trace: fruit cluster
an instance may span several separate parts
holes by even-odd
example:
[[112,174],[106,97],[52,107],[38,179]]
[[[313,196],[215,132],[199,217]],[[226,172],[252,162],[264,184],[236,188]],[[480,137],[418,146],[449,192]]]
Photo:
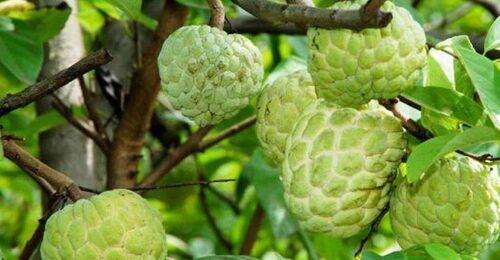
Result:
[[[261,90],[263,75],[263,60],[258,48],[248,38],[235,34],[229,35],[222,31],[205,25],[185,26],[173,33],[165,42],[158,58],[158,65],[162,88],[172,106],[186,117],[201,126],[214,125],[235,115],[260,93],[257,104],[257,135],[265,153],[281,168],[286,204],[306,230],[331,234],[340,237],[353,236],[371,225],[389,203],[392,227],[398,242],[404,248],[427,243],[443,243],[461,253],[475,255],[497,239],[500,231],[500,182],[497,173],[491,172],[489,168],[471,159],[455,157],[441,159],[425,172],[423,179],[412,186],[404,180],[394,183],[407,144],[402,126],[396,118],[375,101],[381,98],[393,98],[406,89],[415,86],[426,63],[425,34],[421,27],[406,10],[386,1],[381,9],[392,13],[393,19],[387,27],[379,29],[366,29],[357,32],[344,29],[329,30],[311,27],[308,32],[309,52],[308,68],[281,77]],[[167,252],[164,232],[159,215],[138,195],[128,190],[113,190],[77,202],[56,213],[49,220],[41,247],[42,259],[165,259]],[[368,0],[338,1],[332,8],[349,10],[360,8]]]

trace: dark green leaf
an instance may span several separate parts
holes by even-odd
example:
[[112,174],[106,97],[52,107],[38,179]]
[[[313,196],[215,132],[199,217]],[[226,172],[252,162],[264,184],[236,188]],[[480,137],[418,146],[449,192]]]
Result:
[[24,22],[17,20],[13,20],[15,27],[15,31],[0,31],[0,62],[19,79],[25,83],[30,84],[34,83],[36,80],[42,64],[43,56],[43,47],[42,43],[38,38],[33,30]]
[[474,85],[481,99],[482,103],[488,111],[493,122],[498,126],[500,125],[500,84],[495,84],[495,73],[496,67],[492,61],[487,58],[468,49],[458,46],[454,46],[454,51],[464,66]]
[[462,94],[447,88],[435,87],[418,87],[407,90],[402,95],[425,108],[442,115],[453,117],[471,126],[482,125],[486,122],[488,118],[487,115],[481,106]]
[[424,247],[428,254],[434,258],[436,260],[459,260],[461,259],[460,255],[450,248],[444,245],[440,244],[426,244],[428,245],[424,245]]
[[298,222],[295,220],[286,207],[283,195],[284,192],[282,184],[279,178],[280,172],[277,168],[273,168],[266,162],[266,158],[261,149],[257,149],[254,153],[251,159],[245,166],[241,175],[249,176],[250,181],[254,185],[256,194],[259,202],[262,206],[271,224],[273,232],[276,237],[284,237],[296,232],[298,229]]
[[453,151],[469,146],[484,143],[500,141],[500,130],[486,127],[474,127],[461,133],[439,136],[426,141],[417,146],[410,155],[407,162],[407,177],[409,182],[414,182],[420,179],[420,176],[435,162],[445,155]]
[[17,12],[10,17],[17,19],[22,20],[28,24],[38,36],[39,39],[44,42],[50,39],[59,33],[64,27],[66,21],[71,13],[71,8],[66,5],[60,5],[56,7],[41,8],[43,9],[21,12]]
[[484,51],[485,53],[491,50],[500,48],[500,17],[497,17],[495,21],[492,26],[491,26],[485,39],[484,46]]

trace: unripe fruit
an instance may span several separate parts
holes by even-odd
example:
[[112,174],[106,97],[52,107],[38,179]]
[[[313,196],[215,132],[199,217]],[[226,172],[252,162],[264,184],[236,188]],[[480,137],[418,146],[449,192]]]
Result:
[[166,236],[159,213],[149,205],[147,201],[132,191],[117,189],[93,196],[88,199],[83,199],[65,207],[51,216],[48,221],[41,246],[42,259],[55,260],[86,259],[84,260],[99,259],[165,259],[167,252]]
[[430,243],[441,243],[447,245],[459,253],[469,255],[476,255],[487,247],[487,245],[497,240],[500,230],[500,180],[496,171],[490,172],[489,168],[469,158],[461,158],[441,159],[428,169],[421,180],[412,185],[404,181],[398,186],[392,196],[390,214],[393,230],[399,244],[404,248],[408,248],[414,245]]
[[331,107],[323,101],[307,107],[297,121],[298,122],[287,140],[283,165],[282,179],[284,184],[285,200],[290,210],[307,230],[315,232],[326,232],[339,237],[348,237],[354,235],[370,225],[388,202],[391,181],[401,161],[406,143],[400,122],[376,103],[359,109]]
[[178,110],[185,116],[201,126],[216,124],[225,119],[232,117],[249,104],[250,99],[256,95],[260,89],[263,75],[262,57],[256,46],[248,39],[238,34],[229,35],[222,31],[205,25],[183,27],[174,32],[164,43],[158,58],[159,73],[162,87],[173,107]]
[[[387,27],[380,29],[365,29],[358,32],[346,29],[329,30],[311,27],[308,31],[309,53],[308,69],[316,86],[319,97],[344,106],[357,106],[368,103],[372,99],[393,98],[406,89],[415,86],[426,63],[426,41],[425,34],[422,28],[405,9],[395,6],[392,2],[386,1],[380,10],[392,13],[393,19]],[[353,1],[341,1],[334,4],[331,8],[346,10],[360,9],[367,0],[355,0]]]
[[286,140],[292,129],[297,119],[306,106],[314,102],[316,99],[315,89],[310,76],[306,70],[301,70],[291,74],[283,76],[264,89],[259,98],[257,110],[257,119],[256,128],[257,136],[262,146],[265,153],[269,157],[278,165],[282,163],[285,148]]

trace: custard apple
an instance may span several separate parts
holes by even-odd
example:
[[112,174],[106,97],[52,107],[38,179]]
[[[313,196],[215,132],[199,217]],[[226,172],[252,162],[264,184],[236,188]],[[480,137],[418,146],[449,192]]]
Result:
[[166,236],[159,213],[153,208],[140,196],[130,190],[116,189],[118,190],[107,191],[89,198],[80,200],[75,203],[65,207],[51,216],[47,222],[41,246],[42,259],[53,260],[62,259],[66,260],[73,259],[152,259],[165,259],[167,254]]
[[159,72],[162,86],[173,108],[180,111],[183,115],[201,126],[212,125],[235,115],[243,108],[249,104],[250,99],[260,91],[263,74],[262,56],[257,47],[249,40],[241,35],[235,34],[229,35],[218,29],[203,25],[184,26],[174,32],[164,43],[158,58]]
[[[345,106],[357,106],[368,103],[371,99],[392,98],[396,96],[405,89],[415,86],[426,63],[426,40],[424,31],[405,9],[395,6],[393,2],[386,1],[380,10],[392,13],[393,19],[387,27],[380,29],[365,29],[358,32],[346,29],[329,30],[317,28],[310,28],[307,33],[308,37],[309,53],[308,68],[317,89],[318,96],[332,102]],[[335,3],[331,8],[346,10],[359,9],[368,0],[355,0],[353,1],[343,1]]]
[[487,247],[487,245],[497,240],[500,230],[500,183],[497,171],[490,172],[489,168],[469,158],[463,157],[460,158],[445,158],[437,162],[426,171],[422,180],[413,185],[403,181],[396,189],[392,196],[391,201],[390,217],[393,230],[399,244],[404,248],[408,248],[414,245],[430,243],[443,243],[461,254],[476,255]]
[[370,225],[388,202],[391,182],[403,156],[406,143],[400,122],[379,105],[375,103],[357,109],[349,108],[332,107],[324,101],[319,101],[306,108],[300,117],[287,140],[283,165],[282,179],[284,184],[285,200],[290,210],[307,230],[315,232],[324,232],[339,237],[348,237],[356,234]]
[[300,70],[288,75],[283,76],[265,88],[262,92],[257,105],[257,119],[256,128],[257,136],[267,156],[271,158],[277,165],[281,165],[283,158],[287,136],[289,135],[295,123],[295,121],[306,106],[314,102],[316,99],[315,89],[310,76],[306,70]]

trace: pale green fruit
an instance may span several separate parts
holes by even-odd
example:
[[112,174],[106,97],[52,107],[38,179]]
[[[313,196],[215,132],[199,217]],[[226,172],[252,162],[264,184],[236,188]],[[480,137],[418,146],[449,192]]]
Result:
[[[365,29],[358,32],[346,29],[329,30],[317,28],[308,29],[309,54],[308,69],[317,88],[318,96],[332,102],[345,106],[357,106],[368,103],[372,99],[393,98],[406,89],[415,86],[426,63],[426,40],[424,31],[405,9],[395,6],[393,2],[386,1],[382,7],[383,11],[391,12],[394,17],[387,27],[380,29]],[[353,1],[343,1],[335,3],[331,8],[338,9],[350,10],[360,8],[367,0],[357,0]]]
[[53,260],[59,260],[83,259],[87,260],[100,259],[165,259],[167,252],[166,236],[159,213],[149,205],[147,201],[135,193],[129,190],[117,189],[99,194],[86,199],[79,200],[75,203],[65,207],[51,216],[47,222],[41,246],[42,259]]
[[271,158],[276,164],[280,165],[283,159],[287,135],[289,135],[298,117],[305,107],[316,100],[315,90],[310,76],[306,70],[300,70],[291,74],[283,76],[264,89],[259,98],[257,110],[257,119],[256,128],[257,136],[267,156]]
[[412,185],[404,181],[398,186],[392,196],[390,214],[393,230],[399,244],[404,248],[419,244],[434,243],[442,243],[463,254],[476,255],[487,247],[487,245],[496,241],[500,231],[500,183],[497,171],[490,172],[489,168],[470,158],[461,158],[441,159],[425,172],[423,179]]
[[400,122],[375,102],[360,109],[331,107],[326,102],[321,101],[307,107],[297,121],[298,122],[287,140],[283,165],[282,179],[284,184],[285,199],[290,210],[307,230],[315,232],[324,232],[340,237],[348,237],[356,234],[370,225],[388,202],[391,182],[403,156],[406,143]]
[[263,74],[262,56],[257,47],[249,40],[241,35],[235,34],[229,35],[222,31],[205,25],[184,26],[173,33],[164,43],[158,58],[159,73],[162,87],[173,107],[185,116],[201,126],[216,124],[225,119],[232,117],[249,104],[250,99],[260,91]]

